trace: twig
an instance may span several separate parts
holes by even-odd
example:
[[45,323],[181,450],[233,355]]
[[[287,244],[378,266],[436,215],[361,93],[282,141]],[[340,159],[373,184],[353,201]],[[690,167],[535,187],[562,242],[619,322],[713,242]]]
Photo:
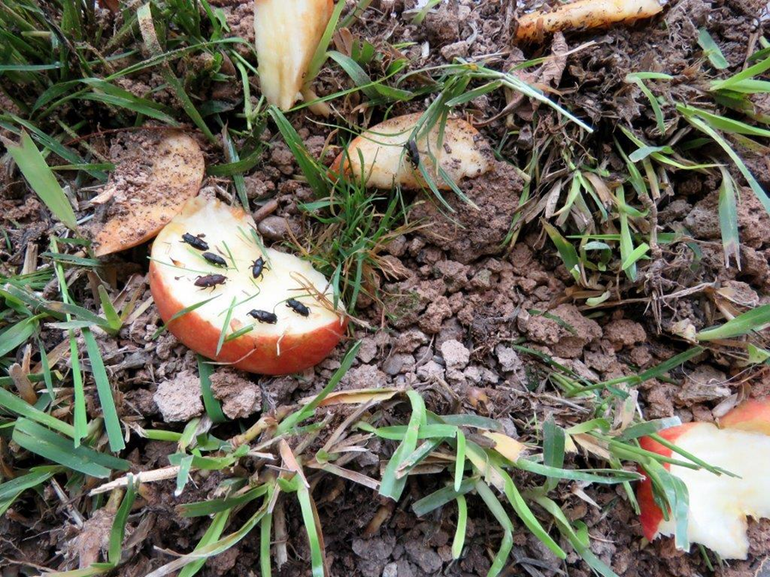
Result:
[[[171,479],[176,477],[180,469],[180,466],[171,466],[163,468],[149,471],[145,471],[130,475],[135,481],[144,483],[149,482],[153,482]],[[116,488],[124,487],[128,485],[129,475],[125,476],[104,484],[91,490],[88,496],[92,496],[111,491]]]

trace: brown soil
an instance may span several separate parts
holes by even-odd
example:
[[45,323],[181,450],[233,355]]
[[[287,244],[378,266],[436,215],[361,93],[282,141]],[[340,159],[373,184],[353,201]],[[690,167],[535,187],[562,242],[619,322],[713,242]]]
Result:
[[[390,241],[383,256],[395,274],[380,278],[382,302],[369,299],[356,315],[379,330],[352,329],[351,337],[364,339],[357,360],[338,388],[410,386],[421,392],[433,412],[473,412],[499,420],[510,436],[537,442],[540,431],[531,426],[552,416],[563,427],[584,421],[586,410],[555,395],[541,364],[511,347],[513,341],[548,355],[585,378],[596,381],[637,373],[667,360],[686,347],[671,328],[684,319],[699,329],[715,323],[714,290],[726,291],[733,301],[753,306],[770,303],[770,220],[749,189],[742,189],[740,206],[741,268],[725,267],[717,216],[719,177],[702,173],[673,174],[672,193],[659,203],[660,232],[688,231],[698,254],[681,242],[666,248],[637,285],[617,287],[630,304],[587,311],[568,297],[573,281],[536,220],[525,226],[512,250],[503,247],[525,183],[515,166],[523,166],[531,150],[553,137],[570,149],[574,162],[600,154],[611,173],[623,167],[611,148],[613,127],[620,121],[654,131],[654,117],[644,94],[623,80],[628,72],[657,70],[677,76],[670,89],[683,99],[692,96],[690,82],[704,60],[696,41],[699,27],[707,27],[735,72],[743,65],[750,36],[770,32],[767,22],[755,23],[765,0],[674,0],[657,19],[628,26],[565,35],[567,49],[594,41],[536,78],[558,89],[561,103],[597,127],[593,137],[578,138],[578,128],[526,99],[481,130],[504,159],[491,174],[463,183],[463,191],[479,208],[475,211],[449,192],[445,196],[454,213],[427,195],[419,196],[408,218],[425,227]],[[358,577],[484,576],[501,534],[488,512],[471,498],[466,553],[454,563],[450,547],[456,519],[448,507],[420,519],[411,512],[413,502],[441,485],[433,476],[410,478],[403,502],[393,506],[362,487],[326,475],[314,489],[332,575]],[[686,555],[665,538],[647,545],[623,488],[562,482],[555,493],[569,518],[587,524],[593,552],[622,577],[690,577],[713,574],[729,577],[770,576],[770,521],[750,521],[751,554],[748,560],[726,563],[711,571],[697,549]],[[512,20],[534,2],[450,2],[431,12],[422,27],[410,23],[413,0],[376,0],[350,31],[378,45],[405,43],[401,51],[418,67],[501,52],[508,63],[564,51],[559,45],[511,47]],[[202,414],[195,356],[168,333],[151,340],[161,322],[153,305],[113,337],[98,338],[124,421],[142,427],[181,431],[185,421]],[[0,520],[0,565],[10,577],[23,566],[74,569],[103,556],[111,515],[84,501],[64,504],[47,491],[41,496],[28,491]],[[119,575],[142,576],[173,559],[166,551],[191,552],[209,525],[208,519],[182,518],[175,509],[179,504],[213,497],[224,474],[200,471],[178,498],[173,480],[146,485],[128,522],[129,543]],[[639,387],[639,407],[647,419],[678,415],[683,421],[714,420],[714,410],[731,395],[770,395],[770,370],[743,371],[732,355],[705,352],[696,362],[671,371],[669,380],[650,380]],[[218,367],[212,377],[214,396],[223,400],[226,416],[244,421],[222,425],[215,433],[223,439],[251,425],[259,414],[319,392],[339,366],[343,345],[329,359],[300,375],[264,379]],[[300,170],[278,134],[264,135],[271,146],[245,182],[254,211],[271,202],[268,239],[306,238],[313,230],[297,205],[313,198],[308,186],[294,178]],[[53,223],[42,205],[17,184],[8,182],[0,213],[8,241],[1,254],[1,270],[18,272],[28,243],[43,245]],[[508,575],[589,577],[591,571],[574,552],[560,562],[517,521]],[[117,290],[132,282],[140,291],[139,304],[151,298],[146,284],[147,248],[139,247],[109,258],[103,272]],[[233,549],[207,562],[200,575],[258,575],[259,531],[253,531]],[[282,577],[310,575],[310,555],[297,506],[286,507],[289,560],[277,574]],[[175,445],[133,436],[125,455],[138,471],[167,466]],[[252,0],[217,0],[235,34],[253,40]],[[376,479],[394,444],[374,439],[348,466]],[[313,153],[320,152],[329,130],[310,115],[296,114],[290,118]],[[508,104],[500,90],[470,102],[464,113],[478,121],[492,118]],[[361,112],[356,94],[335,103],[351,125],[369,126],[381,119],[382,110]],[[315,86],[320,96],[350,85],[338,68],[325,67]],[[85,275],[69,275],[76,301],[93,310],[99,310]],[[161,81],[147,75],[122,83],[143,96]],[[767,167],[757,155],[749,163],[762,185],[770,185]],[[372,519],[385,506],[388,517],[374,534],[363,537]],[[42,334],[49,351],[65,338],[60,330]],[[395,105],[394,114],[422,111],[423,101]],[[645,305],[653,290],[661,297],[658,318]],[[582,455],[573,457],[575,467],[602,466],[598,460]],[[24,459],[0,438],[0,458]],[[88,518],[81,528],[67,513],[72,504]],[[393,406],[387,420],[403,423],[403,406]],[[255,511],[246,506],[229,525],[238,526]],[[538,481],[523,474],[515,480],[524,488]],[[212,178],[203,183],[212,194],[223,182]],[[566,171],[557,153],[549,171]],[[337,424],[347,415],[341,410],[327,409]],[[91,397],[88,411],[99,416],[98,403]],[[678,296],[679,291],[701,285],[705,288]],[[236,98],[237,87],[218,97]],[[66,373],[66,358],[54,367]],[[155,92],[157,101],[174,97]],[[664,107],[667,121],[676,113]]]

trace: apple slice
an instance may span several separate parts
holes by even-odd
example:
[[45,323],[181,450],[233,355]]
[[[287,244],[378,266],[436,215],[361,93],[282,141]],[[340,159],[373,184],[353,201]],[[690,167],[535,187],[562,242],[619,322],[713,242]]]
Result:
[[[721,428],[705,422],[690,423],[661,431],[661,436],[678,447],[695,455],[710,464],[735,474],[737,477],[713,474],[703,469],[695,470],[675,465],[665,466],[685,483],[689,492],[688,537],[691,542],[705,545],[726,559],[746,559],[748,552],[747,515],[757,519],[770,517],[770,437],[770,398],[759,401],[750,401],[727,414],[720,422]],[[646,477],[639,485],[637,495],[641,510],[641,522],[645,537],[651,541],[659,535],[674,535],[674,520],[665,521],[661,510],[654,501],[651,481]],[[673,451],[646,436],[640,441],[642,448],[670,457]]]
[[519,18],[516,39],[520,41],[532,41],[541,38],[543,34],[572,29],[587,29],[605,27],[615,23],[628,22],[643,18],[650,18],[661,11],[665,3],[658,0],[578,0],[567,4],[563,4],[548,12],[537,11],[527,14]]
[[364,173],[367,186],[388,189],[395,183],[409,189],[419,189],[427,185],[418,168],[418,161],[422,164],[439,189],[449,190],[452,186],[437,174],[434,157],[450,180],[457,184],[464,178],[472,178],[487,172],[492,167],[494,159],[492,150],[488,143],[472,125],[462,119],[447,119],[441,146],[438,146],[439,126],[434,126],[430,133],[414,141],[409,140],[422,114],[416,113],[388,119],[368,130],[353,140],[347,148],[347,154],[341,153],[332,164],[331,171],[338,174],[343,173],[360,180]]
[[205,166],[203,154],[195,139],[179,131],[167,131],[158,139],[157,135],[148,134],[148,141],[156,143],[145,150],[146,141],[142,143],[142,148],[130,153],[125,161],[118,164],[103,192],[92,201],[96,204],[105,204],[106,220],[94,233],[95,255],[101,256],[128,249],[154,237],[180,210],[185,201],[197,195],[204,175]]
[[[173,334],[188,347],[206,357],[255,373],[277,375],[299,372],[320,362],[333,350],[345,332],[346,320],[340,304],[335,310],[333,292],[324,276],[298,257],[262,247],[252,217],[240,209],[230,207],[218,201],[197,197],[187,202],[181,212],[161,232],[153,244],[150,269],[150,288],[161,317]],[[241,334],[227,341],[226,336],[237,333]]]
[[311,61],[333,12],[333,0],[255,0],[254,24],[261,90],[268,102],[284,110],[290,109],[297,100],[305,82],[305,77]]

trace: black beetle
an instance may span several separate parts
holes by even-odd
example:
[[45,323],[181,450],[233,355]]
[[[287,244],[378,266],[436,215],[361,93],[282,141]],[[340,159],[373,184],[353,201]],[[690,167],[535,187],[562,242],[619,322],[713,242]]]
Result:
[[414,168],[416,169],[419,167],[420,159],[420,154],[415,140],[410,138],[404,146],[406,150],[408,159]]
[[182,237],[182,241],[188,244],[194,248],[198,250],[204,251],[208,250],[209,246],[203,239],[198,236],[195,236],[189,233],[184,233]]
[[252,268],[252,272],[253,278],[258,279],[262,275],[265,268],[264,258],[260,257],[254,261]]
[[310,309],[305,305],[297,300],[293,299],[287,299],[286,305],[298,314],[304,317],[309,317]]
[[227,281],[227,277],[225,275],[217,274],[212,274],[210,275],[200,276],[195,280],[194,285],[199,287],[206,288],[213,288],[218,285],[222,285]]
[[204,252],[201,256],[207,261],[212,264],[219,266],[228,266],[224,258],[218,255],[211,252]]
[[261,323],[276,324],[278,319],[276,314],[267,311],[254,309],[249,312],[248,314]]

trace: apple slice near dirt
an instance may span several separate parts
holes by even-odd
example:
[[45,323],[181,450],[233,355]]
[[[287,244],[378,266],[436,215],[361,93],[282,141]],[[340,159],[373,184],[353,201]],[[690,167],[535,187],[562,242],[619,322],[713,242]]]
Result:
[[150,270],[150,288],[161,317],[173,334],[188,347],[206,357],[250,372],[275,375],[295,373],[317,364],[333,350],[345,332],[346,318],[339,303],[335,310],[333,291],[326,278],[308,263],[295,256],[263,247],[252,218],[241,209],[230,207],[218,201],[197,197],[187,202],[183,209],[161,232],[153,243]]
[[104,191],[93,200],[95,204],[104,206],[102,215],[104,222],[96,225],[94,234],[95,254],[101,256],[131,248],[154,237],[181,209],[185,202],[198,194],[205,170],[203,154],[195,139],[179,131],[165,131],[159,135],[148,131],[146,138],[135,146],[116,167]]
[[469,123],[460,119],[447,119],[442,137],[438,124],[417,139],[411,139],[421,115],[417,113],[389,119],[371,128],[353,140],[346,150],[336,158],[331,168],[332,173],[345,174],[349,177],[360,180],[364,174],[367,186],[387,189],[396,184],[409,189],[417,189],[427,186],[419,168],[421,164],[438,188],[448,190],[452,187],[442,176],[437,168],[436,163],[452,183],[457,184],[464,178],[472,178],[487,172],[493,166],[494,158],[492,149],[480,133]]
[[259,73],[261,90],[268,102],[284,110],[291,109],[303,88],[310,63],[333,12],[333,0],[255,0],[255,9],[254,18],[256,47],[259,64]]
[[[737,407],[720,420],[720,427],[710,423],[700,422],[690,423],[663,430],[658,434],[669,442],[710,464],[738,476],[716,475],[704,469],[695,470],[675,465],[665,466],[685,483],[689,492],[688,535],[690,542],[701,543],[727,559],[746,559],[748,552],[747,515],[757,519],[770,517],[770,404],[769,399],[750,401]],[[663,513],[654,500],[652,483],[648,477],[639,484],[637,495],[641,510],[641,522],[645,537],[651,541],[659,535],[674,535],[674,519],[664,520]],[[646,436],[640,441],[642,448],[669,457],[678,457],[670,449]]]

